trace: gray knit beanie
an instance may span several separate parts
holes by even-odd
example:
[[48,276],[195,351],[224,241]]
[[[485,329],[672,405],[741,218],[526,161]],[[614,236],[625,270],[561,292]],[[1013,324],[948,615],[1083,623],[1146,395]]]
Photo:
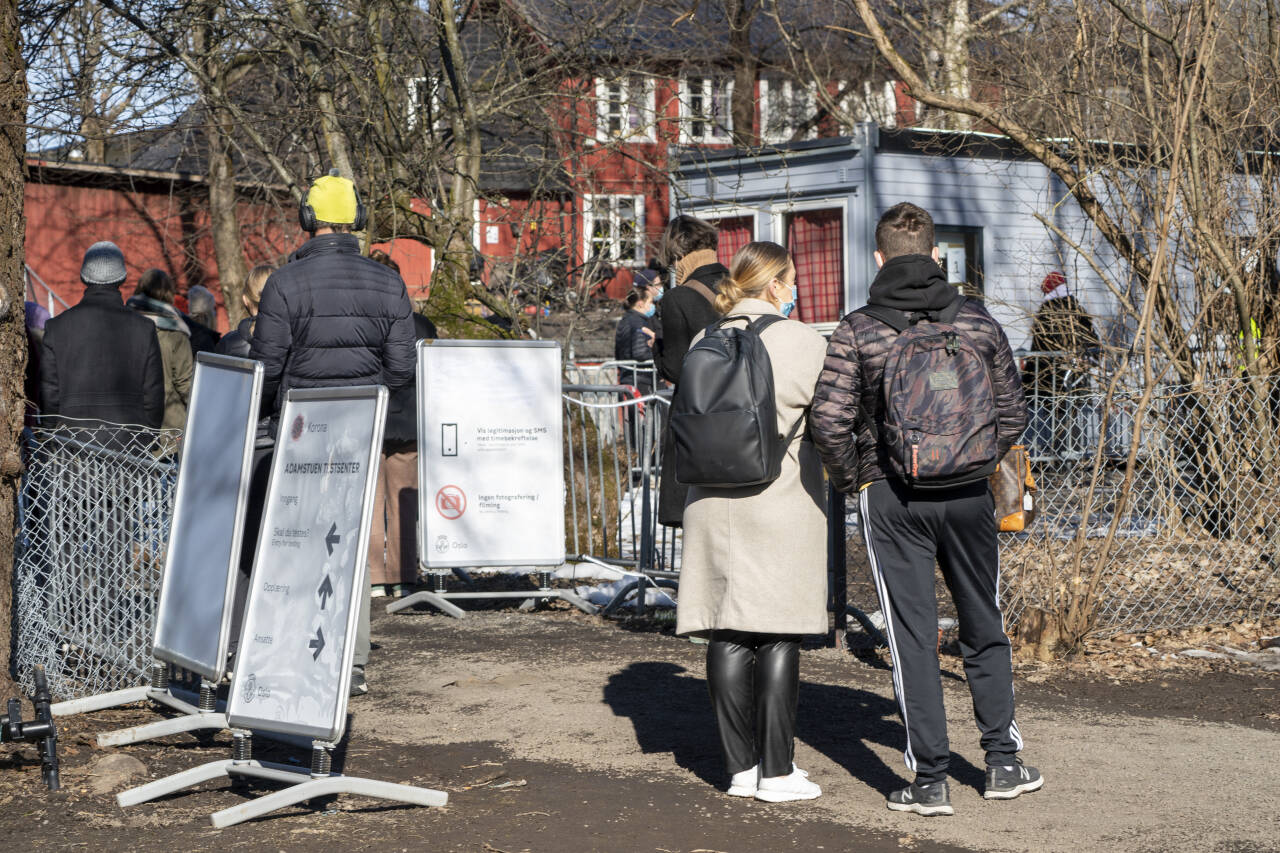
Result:
[[101,241],[92,245],[85,253],[80,274],[81,281],[86,285],[101,285],[118,286],[126,280],[127,276],[124,257],[120,249],[112,241]]

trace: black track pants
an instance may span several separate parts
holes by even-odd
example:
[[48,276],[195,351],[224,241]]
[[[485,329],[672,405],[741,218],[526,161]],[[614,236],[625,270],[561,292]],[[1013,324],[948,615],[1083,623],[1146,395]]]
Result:
[[935,559],[958,611],[960,646],[987,765],[1008,765],[1023,745],[1014,716],[1011,656],[998,599],[998,549],[993,498],[986,482],[944,491],[915,491],[895,480],[874,482],[860,493],[861,518],[871,567],[886,622],[886,634],[892,650],[894,688],[907,735],[905,761],[920,783],[937,781],[947,776],[949,750],[937,651],[937,605],[935,593]]
[[799,675],[800,636],[719,630],[712,631],[707,654],[707,680],[728,771],[732,774],[747,770],[760,763],[763,778],[790,775],[792,768]]

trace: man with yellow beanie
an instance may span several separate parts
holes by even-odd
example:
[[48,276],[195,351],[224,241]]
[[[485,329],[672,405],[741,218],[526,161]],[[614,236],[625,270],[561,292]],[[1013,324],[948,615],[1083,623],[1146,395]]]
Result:
[[[359,242],[352,232],[364,230],[367,216],[352,181],[333,172],[316,180],[299,206],[300,227],[312,235],[264,284],[250,355],[264,364],[264,411],[271,413],[273,436],[285,393],[293,388],[384,384],[391,392],[412,382],[415,374],[415,340],[412,309],[402,278],[392,269],[362,256]],[[364,671],[369,649],[369,591],[366,586],[357,636],[352,681],[352,695],[367,693]]]

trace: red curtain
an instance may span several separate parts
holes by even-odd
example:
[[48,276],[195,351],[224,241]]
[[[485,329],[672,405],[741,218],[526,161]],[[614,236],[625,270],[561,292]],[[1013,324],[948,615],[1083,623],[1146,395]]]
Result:
[[717,251],[718,259],[721,263],[728,267],[734,254],[754,239],[754,217],[746,216],[718,220],[715,224],[718,231],[718,247]]
[[796,267],[798,296],[796,316],[805,323],[830,322],[840,319],[844,292],[843,237],[842,211],[838,208],[796,212],[789,217],[787,243]]

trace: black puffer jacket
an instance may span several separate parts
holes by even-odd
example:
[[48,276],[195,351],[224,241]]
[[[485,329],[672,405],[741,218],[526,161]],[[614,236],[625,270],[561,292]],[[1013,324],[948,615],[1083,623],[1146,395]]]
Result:
[[216,354],[225,355],[240,358],[248,359],[252,348],[254,323],[256,318],[248,317],[242,320],[237,327],[221,338],[212,351]]
[[[831,337],[823,369],[818,382],[810,414],[810,431],[834,485],[846,493],[885,477],[890,468],[886,448],[878,443],[860,412],[869,412],[881,432],[884,421],[882,386],[886,357],[898,334],[884,322],[857,312],[846,315]],[[1020,378],[1004,331],[979,302],[967,300],[956,317],[955,325],[967,335],[989,366],[997,411],[997,441],[1001,458],[1014,445],[1026,426],[1027,416]],[[957,295],[936,262],[924,254],[895,257],[884,264],[871,288],[869,301],[907,312],[945,308]]]
[[165,410],[165,383],[161,352],[153,321],[125,307],[117,286],[88,286],[79,304],[46,322],[40,367],[41,403],[43,413],[110,423],[160,428]]
[[314,237],[297,250],[286,265],[272,273],[263,291],[251,347],[251,357],[264,362],[263,400],[270,413],[278,414],[288,389],[381,384],[393,391],[411,382],[414,375],[414,334],[411,305],[402,279],[393,269],[361,256],[357,239],[353,235],[337,233]]
[[[390,393],[384,436],[384,447],[390,452],[395,452],[410,445],[417,445],[417,393],[416,380]],[[434,339],[439,335],[436,328],[430,320],[418,313],[413,313],[412,318],[415,340]]]

